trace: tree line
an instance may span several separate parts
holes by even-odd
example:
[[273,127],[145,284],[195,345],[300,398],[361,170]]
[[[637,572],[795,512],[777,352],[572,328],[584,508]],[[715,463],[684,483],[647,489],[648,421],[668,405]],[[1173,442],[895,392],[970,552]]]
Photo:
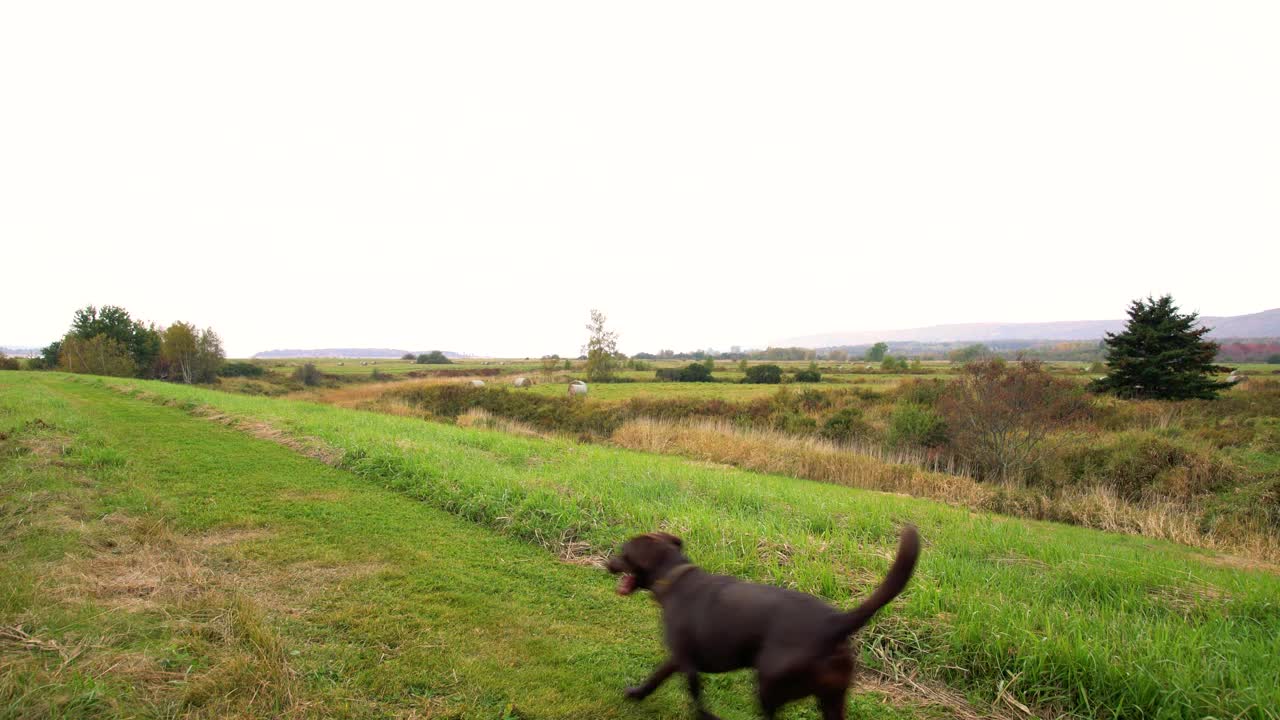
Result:
[[56,369],[68,372],[123,377],[136,377],[176,381],[190,384],[213,382],[226,360],[220,337],[212,328],[199,329],[195,324],[179,321],[165,327],[135,319],[122,307],[111,305],[99,307],[90,305],[75,311],[68,331],[62,337],[43,348],[39,357],[33,359],[30,365],[33,369]]

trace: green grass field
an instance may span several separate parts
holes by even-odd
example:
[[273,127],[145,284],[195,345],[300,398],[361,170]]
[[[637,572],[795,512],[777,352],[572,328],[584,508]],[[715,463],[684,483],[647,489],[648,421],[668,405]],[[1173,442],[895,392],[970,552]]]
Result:
[[[621,601],[613,593],[613,581],[597,569],[560,562],[541,548],[503,535],[349,472],[332,468],[280,446],[168,408],[127,398],[96,385],[0,374],[0,657],[0,718],[247,717],[674,718],[686,715],[684,699],[672,686],[641,707],[621,701],[621,688],[645,674],[659,653],[656,614],[650,603]],[[751,716],[747,678],[726,678],[710,682],[711,700],[730,717]],[[937,717],[940,713],[886,705],[888,695],[873,693],[855,699],[856,706],[887,717]]]
[[[477,636],[504,635],[503,619],[520,614],[526,642],[500,648],[476,642],[450,658],[488,668],[460,674],[458,712],[491,718],[510,701],[529,716],[615,715],[683,712],[678,688],[664,689],[656,706],[624,707],[612,686],[639,677],[659,656],[656,622],[649,604],[609,598],[610,578],[596,570],[554,561],[604,554],[630,534],[662,527],[685,536],[692,557],[707,568],[814,592],[843,605],[883,574],[900,523],[915,521],[927,541],[919,571],[908,592],[864,634],[863,656],[874,664],[899,663],[984,705],[1005,696],[1047,712],[1092,717],[1273,717],[1280,698],[1274,679],[1280,672],[1280,579],[1265,569],[1243,570],[1203,552],[1152,540],[982,515],[923,501],[564,441],[532,439],[289,401],[249,398],[157,383],[3,373],[5,428],[39,417],[105,448],[80,452],[104,468],[106,478],[89,484],[106,502],[157,513],[185,534],[225,526],[270,529],[242,551],[256,562],[292,567],[313,552],[380,568],[326,596],[337,628],[286,617],[275,630],[289,648],[296,636],[331,648],[321,664],[345,668],[321,681],[302,671],[298,693],[369,693],[374,704],[405,696],[403,671],[428,683],[452,683],[449,660],[384,670],[378,664],[333,664],[330,652],[369,660],[379,626],[452,628],[422,615],[433,610],[398,597],[423,538],[414,528],[428,517],[452,534],[435,561],[476,589],[477,598],[456,587],[460,608],[452,618]],[[216,414],[247,431],[319,442],[341,471],[184,413]],[[745,679],[717,680],[713,707],[731,717],[751,716]],[[351,503],[283,502],[281,496],[309,498],[316,482],[333,484],[374,504],[355,511]],[[18,592],[5,601],[5,624],[34,613],[40,594]],[[67,540],[26,565],[32,578],[75,543]],[[426,637],[400,635],[393,648],[416,653]],[[518,603],[483,609],[530,584]],[[131,387],[148,395],[130,398],[111,387]],[[519,672],[487,656],[497,652]]]

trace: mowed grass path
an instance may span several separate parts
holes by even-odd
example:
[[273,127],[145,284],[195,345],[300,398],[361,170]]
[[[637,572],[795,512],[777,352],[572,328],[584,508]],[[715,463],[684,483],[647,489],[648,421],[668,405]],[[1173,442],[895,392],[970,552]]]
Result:
[[[559,562],[539,547],[507,537],[276,445],[169,408],[124,397],[100,385],[0,372],[0,626],[0,713],[0,717],[248,717],[685,718],[688,713],[681,682],[674,682],[640,706],[622,700],[621,689],[643,677],[661,657],[658,620],[652,603],[616,597],[613,580],[600,570]],[[754,716],[749,679],[740,675],[710,680],[711,705],[732,719]],[[895,709],[879,694],[863,694],[852,702],[865,713],[893,717],[937,717],[939,713]]]
[[[1280,698],[1275,678],[1280,676],[1280,579],[1266,570],[1239,570],[1208,554],[1153,540],[969,513],[930,502],[726,469],[672,458],[474,430],[296,402],[255,399],[157,383],[83,380],[33,374],[20,381],[101,399],[112,388],[136,391],[190,410],[214,409],[240,419],[246,430],[315,438],[338,455],[342,466],[382,487],[568,555],[606,552],[631,533],[665,527],[684,536],[693,559],[711,569],[786,585],[848,603],[883,575],[901,522],[918,523],[927,544],[916,577],[905,595],[864,632],[865,654],[907,664],[985,700],[1008,696],[1049,711],[1096,717],[1274,717]],[[600,575],[584,571],[582,582],[607,594]]]

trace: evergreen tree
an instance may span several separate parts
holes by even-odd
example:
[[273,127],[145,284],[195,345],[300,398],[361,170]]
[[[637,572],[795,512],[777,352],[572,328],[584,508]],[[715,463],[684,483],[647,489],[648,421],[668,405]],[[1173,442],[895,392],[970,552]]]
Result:
[[1108,333],[1105,342],[1108,374],[1090,385],[1092,390],[1129,398],[1178,399],[1211,399],[1231,384],[1215,380],[1212,375],[1230,370],[1213,364],[1219,345],[1203,338],[1210,329],[1197,326],[1197,313],[1180,314],[1170,295],[1133,301],[1128,311],[1129,321],[1120,334]]

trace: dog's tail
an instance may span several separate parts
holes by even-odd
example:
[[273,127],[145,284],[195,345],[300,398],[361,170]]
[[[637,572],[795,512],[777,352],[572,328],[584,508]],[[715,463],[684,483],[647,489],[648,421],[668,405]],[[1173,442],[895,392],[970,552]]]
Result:
[[840,616],[834,629],[834,640],[840,640],[849,636],[861,629],[880,609],[894,599],[905,587],[912,575],[920,552],[920,542],[918,530],[912,525],[906,525],[901,532],[897,555],[885,579],[866,600],[853,610]]

